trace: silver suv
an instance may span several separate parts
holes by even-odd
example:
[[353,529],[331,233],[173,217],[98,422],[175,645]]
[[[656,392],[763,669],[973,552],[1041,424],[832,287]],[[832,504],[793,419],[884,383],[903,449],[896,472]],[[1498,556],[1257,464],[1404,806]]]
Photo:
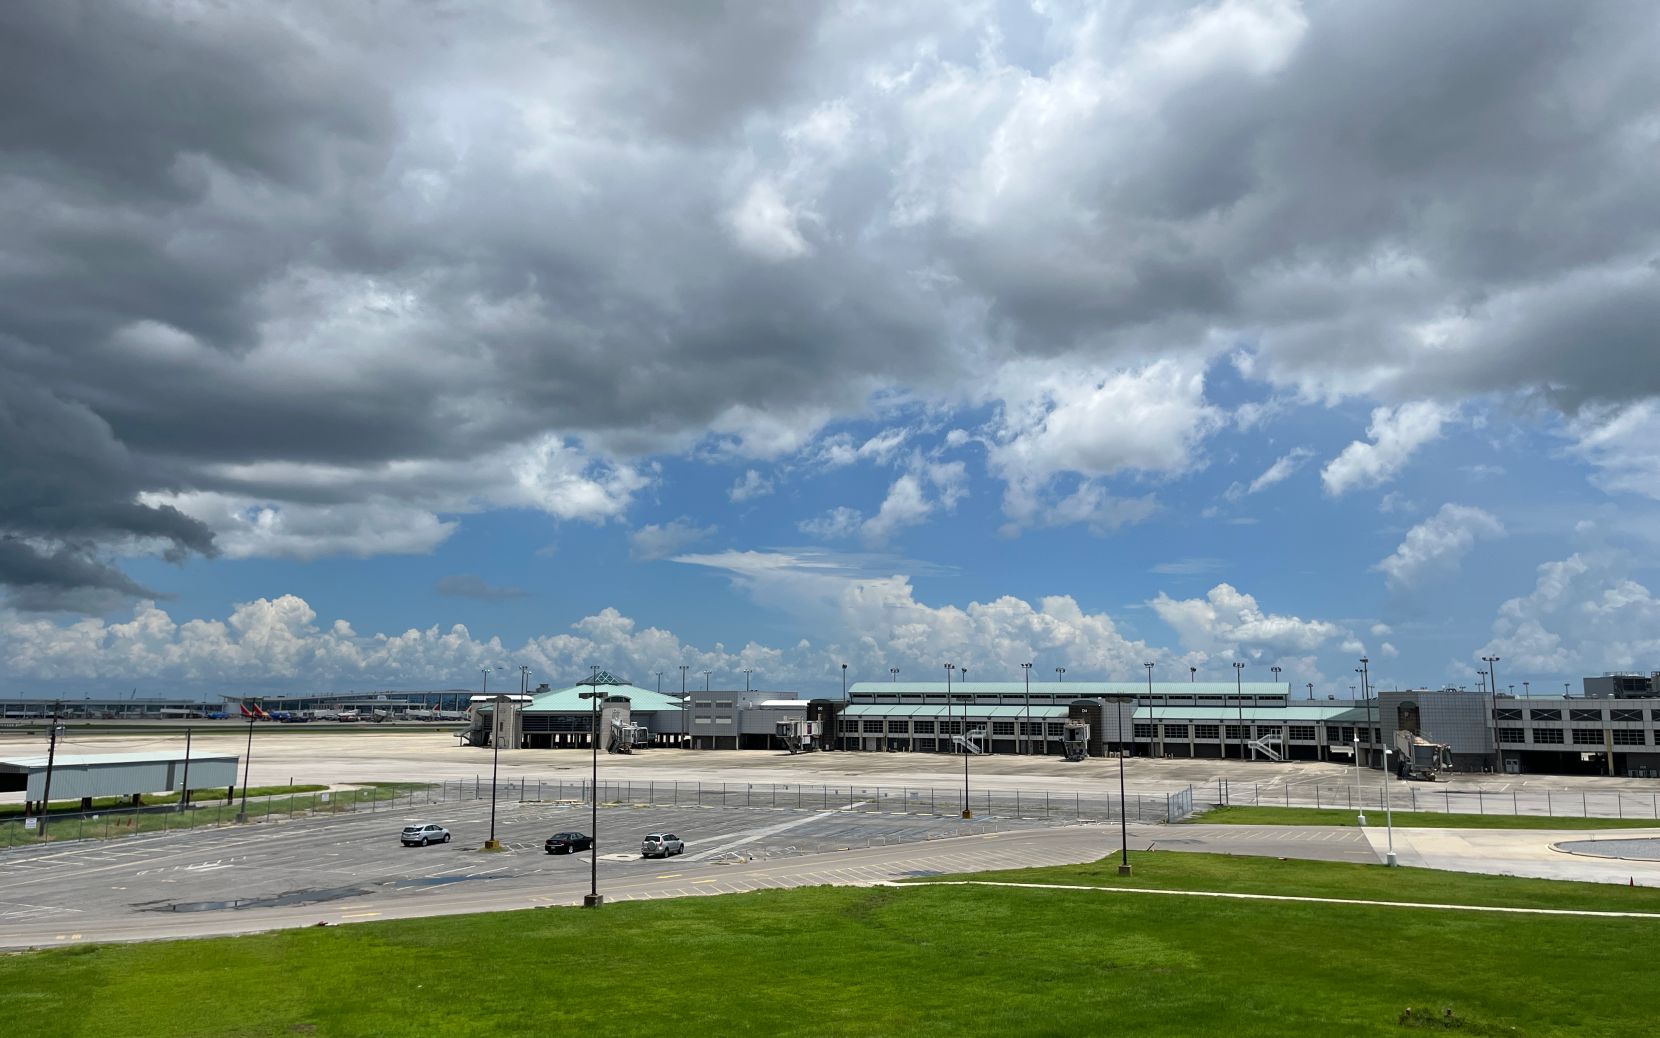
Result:
[[404,846],[425,846],[430,843],[448,843],[451,839],[451,833],[442,826],[436,824],[409,825],[402,829],[400,836],[401,841]]
[[680,838],[671,833],[653,834],[648,835],[642,840],[641,855],[646,858],[659,857],[664,858],[683,853],[684,843]]

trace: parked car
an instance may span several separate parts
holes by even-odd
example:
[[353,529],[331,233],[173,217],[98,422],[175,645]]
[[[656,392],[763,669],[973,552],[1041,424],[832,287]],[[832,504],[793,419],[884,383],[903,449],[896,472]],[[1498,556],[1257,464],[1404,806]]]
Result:
[[448,843],[451,839],[451,834],[445,827],[435,824],[419,824],[404,827],[400,835],[401,842],[406,846],[425,846],[430,843]]
[[552,835],[545,841],[545,849],[548,854],[570,853],[579,850],[591,850],[594,845],[593,838],[580,832],[560,832]]
[[655,834],[646,835],[642,842],[641,855],[646,858],[659,857],[665,858],[683,853],[684,843],[680,838],[671,833]]

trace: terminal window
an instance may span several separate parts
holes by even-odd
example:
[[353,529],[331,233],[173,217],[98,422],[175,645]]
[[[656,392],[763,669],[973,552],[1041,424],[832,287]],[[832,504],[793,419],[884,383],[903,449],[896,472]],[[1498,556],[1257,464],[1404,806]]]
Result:
[[1564,742],[1564,733],[1558,729],[1533,729],[1533,743],[1538,744],[1560,744]]
[[931,720],[918,720],[913,722],[913,729],[915,733],[922,734],[933,734],[935,731],[935,722]]
[[1572,731],[1573,743],[1577,745],[1603,745],[1602,729],[1594,729],[1574,728]]
[[890,732],[899,733],[907,733],[910,729],[910,722],[907,720],[894,720],[889,722],[889,728]]
[[1195,739],[1215,740],[1219,738],[1220,726],[1212,724],[1194,724]]
[[1054,737],[1063,737],[1065,732],[1065,724],[1058,722],[1048,723],[1048,735]]
[[883,722],[879,719],[865,719],[862,724],[862,730],[866,733],[881,733],[883,730]]
[[1164,727],[1164,734],[1166,739],[1183,739],[1188,738],[1189,732],[1189,726],[1185,724],[1166,724]]
[[1227,738],[1234,740],[1241,740],[1246,738],[1246,729],[1244,726],[1231,724],[1226,726],[1226,730]]
[[1290,738],[1294,740],[1311,741],[1316,738],[1316,731],[1315,726],[1311,726],[1291,725],[1290,728]]
[[994,721],[992,724],[992,734],[1001,736],[1006,735],[1011,736],[1015,734],[1015,722],[1011,721]]
[[1138,739],[1151,739],[1154,737],[1153,724],[1135,723],[1133,726],[1133,738]]
[[1524,729],[1511,727],[1497,729],[1499,743],[1525,743]]
[[1646,731],[1639,730],[1614,730],[1612,733],[1614,745],[1647,745]]

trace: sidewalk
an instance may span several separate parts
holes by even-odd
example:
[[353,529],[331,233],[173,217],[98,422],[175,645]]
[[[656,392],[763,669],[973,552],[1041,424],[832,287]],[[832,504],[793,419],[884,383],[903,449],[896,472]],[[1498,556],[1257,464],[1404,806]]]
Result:
[[[1396,827],[1393,832],[1393,845],[1399,864],[1451,871],[1607,883],[1660,887],[1660,862],[1595,858],[1556,850],[1551,845],[1568,840],[1610,840],[1660,836],[1660,829],[1582,830],[1565,827],[1559,830],[1472,830]],[[1384,825],[1372,824],[1362,831],[1381,859],[1388,849],[1388,834]]]

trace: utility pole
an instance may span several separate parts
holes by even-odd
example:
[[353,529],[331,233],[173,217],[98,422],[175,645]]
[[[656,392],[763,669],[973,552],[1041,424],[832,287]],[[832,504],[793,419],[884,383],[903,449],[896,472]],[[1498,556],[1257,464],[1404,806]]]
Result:
[[48,762],[44,785],[39,832],[42,841],[46,838],[49,815],[51,783],[55,761],[55,747],[58,735],[61,702],[54,701],[53,712],[50,724]]
[[1025,692],[1025,719],[1023,727],[1021,754],[1029,754],[1031,741],[1030,734],[1030,673],[1033,666],[1032,662],[1020,663],[1023,673]]
[[191,744],[192,728],[187,724],[186,729],[186,749],[180,799],[180,812],[188,810],[190,789],[188,780],[191,751]]

